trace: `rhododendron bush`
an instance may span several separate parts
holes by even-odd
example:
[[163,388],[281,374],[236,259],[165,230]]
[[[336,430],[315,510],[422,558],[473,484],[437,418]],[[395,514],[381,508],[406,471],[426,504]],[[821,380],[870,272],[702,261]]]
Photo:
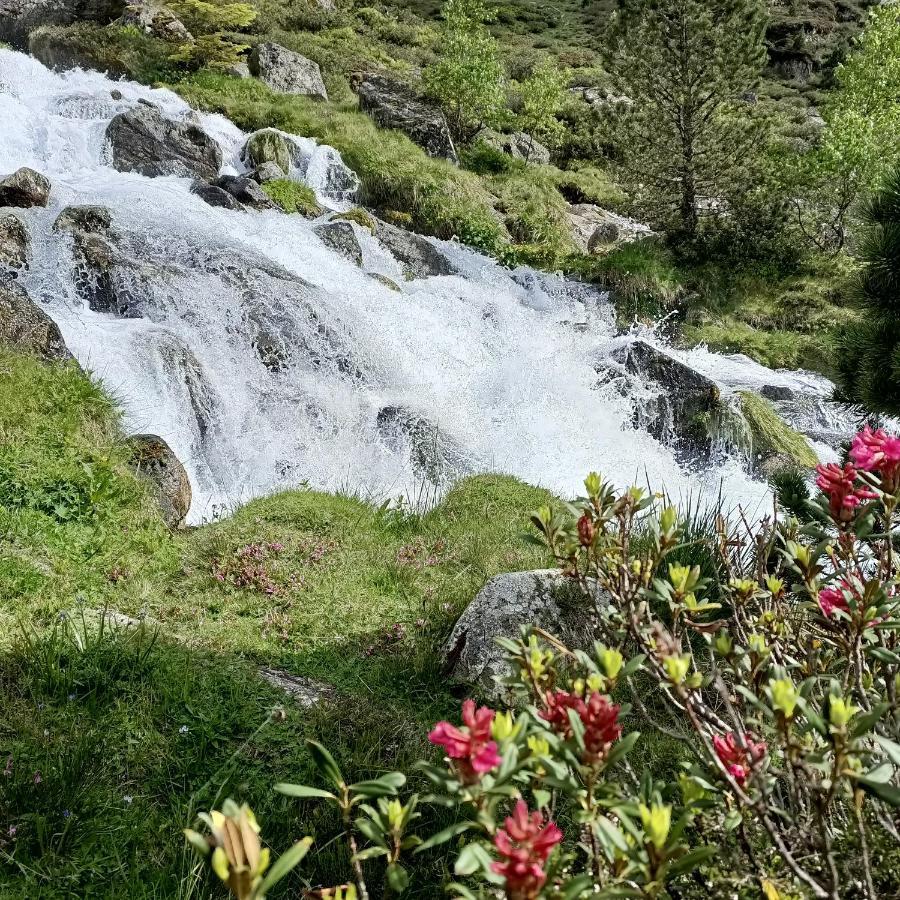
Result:
[[[898,876],[885,849],[900,845],[900,730],[896,523],[900,489],[900,439],[866,427],[853,441],[846,464],[821,465],[815,474],[820,493],[805,524],[780,515],[751,524],[740,514],[718,517],[714,535],[691,539],[675,508],[639,487],[618,492],[592,473],[581,501],[535,512],[532,522],[564,571],[599,603],[600,625],[592,650],[571,649],[536,627],[502,643],[513,668],[506,685],[511,708],[497,709],[466,699],[458,720],[438,722],[428,736],[441,758],[422,762],[415,777],[430,786],[427,794],[406,795],[407,779],[398,772],[350,785],[324,747],[311,744],[325,786],[279,785],[281,793],[334,804],[341,812],[355,882],[313,896],[399,895],[411,887],[420,854],[444,854],[448,877],[430,890],[461,898],[685,897],[687,885],[710,896],[738,896],[736,888],[753,887],[747,896],[828,898],[898,896]],[[191,834],[195,844],[219,848],[220,814],[213,814],[209,839]],[[667,749],[664,760],[642,748],[654,730]],[[707,543],[706,576],[690,556],[698,539]],[[443,809],[446,827],[434,833],[421,823],[437,818],[424,807]],[[243,864],[261,886],[265,877],[257,854]],[[285,869],[309,847],[300,843],[276,862]],[[217,858],[219,876],[232,887],[234,871]],[[416,885],[418,896],[430,895],[428,886]]]

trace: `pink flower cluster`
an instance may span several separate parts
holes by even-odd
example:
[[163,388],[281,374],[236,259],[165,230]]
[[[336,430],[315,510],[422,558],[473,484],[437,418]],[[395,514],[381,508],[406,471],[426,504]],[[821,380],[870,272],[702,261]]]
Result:
[[841,467],[835,463],[821,464],[816,467],[816,483],[820,490],[828,497],[830,514],[837,523],[848,523],[852,520],[859,505],[866,500],[875,499],[877,495],[870,488],[856,485],[858,473],[856,468],[849,463]]
[[272,557],[277,556],[284,551],[285,545],[279,542],[266,543],[262,542],[255,542],[236,548],[232,559],[214,559],[211,569],[212,577],[218,582],[223,584],[228,583],[235,587],[253,589],[270,596],[278,595],[282,589],[273,579],[266,566],[266,561]]
[[570,709],[575,711],[584,726],[585,762],[589,763],[598,762],[605,756],[613,742],[621,736],[621,727],[617,721],[620,707],[610,702],[608,698],[598,691],[593,691],[587,699],[566,691],[558,690],[546,694],[545,708],[540,714],[557,733],[568,739],[573,734],[568,713]]
[[563,832],[551,821],[546,821],[539,811],[530,812],[525,802],[519,799],[511,816],[507,817],[503,827],[495,834],[494,845],[503,859],[492,864],[492,870],[505,878],[505,892],[508,900],[533,900],[538,897],[547,879],[544,867],[553,849],[563,838]]
[[739,785],[743,785],[751,773],[753,766],[763,759],[767,751],[767,746],[765,742],[754,740],[751,734],[745,733],[742,739],[743,746],[737,741],[734,734],[730,733],[724,737],[720,736],[713,737],[713,743],[716,754],[727,769],[729,773]]
[[496,743],[492,738],[492,726],[495,715],[495,711],[487,707],[476,708],[473,700],[469,699],[463,703],[462,711],[463,727],[459,728],[446,721],[439,722],[429,735],[429,741],[444,748],[461,780],[467,784],[473,784],[480,780],[481,776],[498,767],[502,761]]
[[827,588],[820,590],[818,597],[818,602],[823,615],[827,618],[831,618],[836,611],[841,611],[849,614],[850,610],[845,591],[852,591],[851,585],[843,579],[840,586]]
[[856,466],[862,471],[880,474],[884,489],[893,493],[897,486],[897,479],[900,472],[900,438],[888,434],[880,429],[873,431],[868,425],[854,437],[849,455]]

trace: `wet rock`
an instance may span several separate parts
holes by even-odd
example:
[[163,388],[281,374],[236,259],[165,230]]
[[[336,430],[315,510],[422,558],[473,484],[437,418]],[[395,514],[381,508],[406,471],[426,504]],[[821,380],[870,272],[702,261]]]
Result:
[[413,470],[417,476],[434,485],[446,485],[474,469],[474,463],[470,454],[453,438],[428,419],[403,406],[386,406],[378,412],[376,422],[377,428],[388,447],[399,452],[408,447]]
[[214,186],[222,189],[242,204],[255,209],[273,209],[277,206],[255,181],[247,177],[241,176],[224,175],[215,180]]
[[183,526],[192,500],[190,481],[183,466],[166,442],[156,435],[145,434],[134,436],[128,439],[132,449],[132,464],[139,475],[149,480],[156,490],[164,521],[171,529]]
[[[795,468],[808,469],[815,467],[820,461],[805,436],[790,427],[781,417],[776,409],[770,401],[751,392],[739,391],[737,395],[740,405],[740,410],[749,427],[751,438],[750,457],[753,468],[761,468],[772,458],[790,458]],[[770,467],[778,463],[769,463]]]
[[44,311],[34,303],[20,284],[13,280],[0,278],[0,345],[13,348],[38,355],[49,360],[71,360],[72,356],[67,348],[57,325]]
[[283,171],[275,163],[269,162],[264,162],[251,172],[249,177],[258,183],[263,184],[269,181],[280,179],[285,177]]
[[105,207],[88,205],[64,208],[54,223],[53,232],[71,234],[74,266],[74,284],[79,295],[94,311],[108,313],[128,318],[141,316],[141,302],[145,294],[144,273],[141,263],[131,258],[119,248],[111,228],[111,215]]
[[726,413],[726,407],[722,402],[719,389],[715,382],[687,365],[673,355],[642,340],[635,340],[613,352],[612,356],[630,373],[644,382],[651,382],[657,389],[655,396],[639,399],[635,413],[635,424],[646,429],[660,441],[671,445],[692,459],[710,452]]
[[56,71],[66,71],[77,68],[104,71],[110,77],[122,77],[130,75],[130,71],[126,62],[112,54],[101,44],[92,39],[76,27],[44,26],[32,31],[28,39],[28,52],[45,66]]
[[764,385],[759,392],[765,398],[772,401],[791,401],[795,400],[797,396],[795,391],[790,387],[778,385]]
[[567,216],[573,237],[582,252],[594,253],[615,244],[633,241],[652,235],[652,231],[647,225],[603,209],[594,204],[571,204],[567,212]]
[[472,601],[457,622],[441,652],[445,675],[454,683],[474,690],[489,701],[510,702],[514,700],[512,693],[501,681],[512,674],[503,651],[496,643],[497,638],[517,639],[522,625],[534,625],[561,639],[569,648],[588,650],[593,644],[599,619],[599,605],[608,601],[587,593],[575,582],[554,569],[498,575],[490,580]]
[[118,21],[119,25],[135,28],[147,34],[168,42],[178,44],[194,43],[194,38],[182,21],[166,6],[152,2],[144,2],[127,6]]
[[375,235],[378,240],[405,268],[405,273],[408,278],[421,278],[454,274],[454,268],[446,256],[425,238],[417,234],[404,230],[376,219]]
[[0,278],[5,270],[13,274],[27,267],[29,244],[28,232],[25,224],[17,214],[4,210],[0,210]]
[[545,165],[550,163],[551,155],[549,149],[530,135],[524,132],[502,133],[490,128],[482,128],[473,139],[473,143],[479,142],[487,145],[514,158],[532,163]]
[[432,157],[445,158],[457,164],[458,158],[445,117],[440,110],[420,99],[410,87],[396,80],[382,75],[370,74],[363,76],[356,89],[359,96],[360,109],[374,119],[381,127],[397,129],[403,132],[419,145]]
[[334,221],[321,224],[314,227],[314,231],[327,246],[339,253],[357,266],[362,266],[363,256],[359,242],[353,227],[349,222],[341,221]]
[[391,278],[381,273],[373,272],[372,273],[368,273],[369,277],[373,279],[389,289],[396,292],[402,292],[402,290],[398,284]]
[[258,168],[264,164],[274,164],[278,169],[280,174],[274,177],[284,177],[290,170],[293,154],[293,144],[282,134],[274,129],[263,129],[250,135],[246,142],[242,151],[242,159],[250,166]]
[[38,172],[28,167],[22,167],[11,174],[0,180],[0,206],[26,208],[47,206],[51,188],[49,180]]
[[66,25],[82,21],[108,24],[121,15],[124,7],[124,0],[0,0],[0,41],[10,44],[18,49],[26,49],[30,33],[41,26]]
[[196,180],[191,187],[191,192],[197,195],[208,204],[212,206],[221,207],[232,210],[243,210],[242,204],[231,194],[222,188],[202,181]]
[[215,180],[222,165],[222,152],[217,142],[195,124],[166,119],[156,107],[141,104],[115,116],[106,128],[106,137],[111,146],[113,166],[118,170],[136,172],[149,177],[170,175],[195,176],[207,181]]
[[113,89],[110,93],[110,97],[115,101],[120,101],[123,99],[123,95],[121,91],[117,89]]
[[249,69],[252,74],[258,77],[273,90],[279,93],[304,95],[320,99],[327,100],[327,92],[317,63],[274,42],[265,42],[255,47],[249,58]]

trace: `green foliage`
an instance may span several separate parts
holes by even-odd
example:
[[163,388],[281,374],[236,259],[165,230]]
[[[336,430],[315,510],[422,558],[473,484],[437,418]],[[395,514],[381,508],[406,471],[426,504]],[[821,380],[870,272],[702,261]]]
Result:
[[897,414],[900,410],[900,325],[897,318],[900,305],[900,169],[899,167],[863,210],[863,219],[868,227],[858,249],[863,268],[855,285],[854,298],[862,314],[860,322],[840,335],[837,363],[842,387],[850,401],[863,404],[869,409]]
[[261,186],[263,191],[286,213],[299,213],[309,218],[314,218],[322,213],[322,209],[318,203],[313,189],[302,183],[286,178],[280,178],[264,182]]
[[247,28],[256,19],[256,10],[251,4],[240,2],[210,2],[206,0],[170,0],[169,7],[181,20],[195,38],[193,42],[182,44],[172,56],[173,61],[191,68],[203,66],[224,69],[241,61],[243,54],[249,47],[234,40],[232,33]]
[[499,148],[479,139],[462,149],[460,153],[460,161],[462,166],[480,176],[507,174],[524,167],[524,162],[516,159]]
[[360,207],[355,207],[348,211],[336,214],[334,218],[354,222],[374,234],[376,223],[372,215],[364,209]]
[[303,97],[276,94],[256,80],[230,78],[212,73],[198,73],[171,86],[187,100],[200,108],[223,113],[248,132],[268,127],[315,138],[338,149],[346,163],[359,175],[362,183],[362,201],[373,207],[409,213],[411,226],[444,239],[457,238],[489,253],[501,254],[509,239],[493,211],[494,199],[475,174],[462,171],[448,162],[428,157],[423,150],[399,132],[380,130],[369,117],[353,109],[330,103],[319,103]]
[[750,428],[752,439],[752,451],[754,458],[773,456],[789,457],[799,468],[814,468],[818,463],[818,458],[806,438],[786,424],[768,400],[750,392],[739,392],[740,409]]
[[755,121],[754,108],[740,98],[755,86],[765,57],[763,9],[758,0],[738,0],[714,5],[702,0],[630,0],[622,7],[611,69],[615,93],[627,96],[632,102],[611,106],[615,144],[629,192],[637,206],[655,223],[681,239],[694,240],[705,203],[740,193],[753,179],[752,161],[766,139],[760,135],[761,123]]
[[424,84],[429,95],[439,102],[444,109],[454,136],[464,140],[483,126],[498,124],[505,105],[503,85],[503,69],[496,40],[491,36],[485,24],[489,14],[484,0],[446,0],[443,12],[444,21],[439,42],[439,58],[423,72]]
[[520,85],[521,107],[517,117],[518,124],[521,130],[532,136],[552,149],[558,145],[566,129],[556,116],[565,98],[568,74],[549,58],[544,58],[527,79]]

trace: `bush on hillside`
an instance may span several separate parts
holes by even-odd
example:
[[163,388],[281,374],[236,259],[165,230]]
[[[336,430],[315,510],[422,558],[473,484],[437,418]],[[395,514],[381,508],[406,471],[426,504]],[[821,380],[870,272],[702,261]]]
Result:
[[[385,879],[385,891],[401,894],[410,884],[409,862],[439,846],[451,855],[456,897],[503,896],[512,900],[600,895],[650,897],[686,892],[692,881],[715,896],[760,886],[766,896],[841,897],[858,884],[867,898],[896,893],[899,885],[891,847],[899,807],[900,730],[895,713],[900,657],[897,653],[900,569],[891,537],[900,504],[900,439],[868,428],[854,438],[848,464],[818,466],[819,499],[807,505],[812,521],[802,533],[796,520],[729,523],[720,515],[706,545],[716,562],[705,570],[682,555],[687,543],[700,539],[668,504],[638,486],[619,493],[593,473],[585,481],[586,497],[555,512],[546,506],[533,514],[532,523],[566,575],[599,603],[601,639],[590,653],[569,650],[552,635],[527,627],[519,640],[502,639],[513,673],[503,683],[519,702],[502,711],[464,701],[461,725],[439,721],[428,738],[443,750],[443,763],[420,763],[431,793],[400,798],[407,779],[398,771],[349,785],[335,759],[321,743],[308,743],[321,780],[316,787],[282,782],[275,789],[286,796],[325,803],[341,813],[355,884],[340,887],[346,897],[368,896],[368,881]],[[236,853],[221,814],[212,814],[207,839],[190,831],[189,838],[205,855],[214,847],[213,868],[237,897],[260,897],[266,863]],[[627,762],[646,739],[623,724],[626,716],[673,739],[677,758],[646,764],[640,779]],[[435,834],[417,835],[420,809],[431,803],[454,810],[453,823]],[[301,841],[271,871],[284,871],[309,848]],[[239,815],[232,803],[225,817]]]

